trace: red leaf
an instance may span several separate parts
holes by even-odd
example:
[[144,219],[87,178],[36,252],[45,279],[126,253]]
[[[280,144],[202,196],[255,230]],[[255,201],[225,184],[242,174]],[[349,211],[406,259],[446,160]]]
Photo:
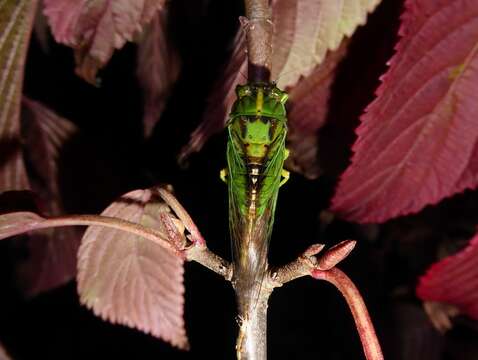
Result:
[[291,126],[287,135],[287,148],[290,152],[288,157],[285,162],[284,167],[297,173],[301,174],[308,179],[317,179],[321,171],[318,160],[318,135],[316,132],[308,133],[297,131]]
[[[140,237],[102,227],[89,227],[84,236],[79,254],[78,290],[82,301],[98,315],[109,321],[133,327],[163,339],[180,348],[188,348],[184,327],[183,314],[183,260],[174,253]],[[166,233],[165,223],[160,221],[163,215],[175,220],[167,205],[163,202],[150,190],[136,190],[125,195],[106,209],[102,215],[124,219],[154,228]],[[184,235],[180,228],[178,232]]]
[[54,37],[57,42],[72,46],[78,46],[80,42],[82,34],[78,32],[79,24],[83,9],[90,0],[78,0],[74,1],[60,0],[44,0],[44,12],[48,19]]
[[330,95],[330,87],[335,77],[337,66],[345,55],[349,41],[345,40],[336,51],[329,53],[327,57],[321,65],[316,67],[311,75],[299,81],[295,87],[290,91],[288,104],[289,106],[288,117],[293,120],[291,125],[299,131],[310,133],[320,128],[325,123],[328,106],[328,102]]
[[45,0],[45,14],[48,18],[54,36],[57,41],[76,48],[75,56],[77,63],[76,73],[87,81],[94,84],[97,71],[107,63],[113,54],[114,49],[120,49],[127,41],[131,41],[135,33],[141,30],[152,18],[158,9],[164,6],[165,0],[101,0],[97,1],[81,0],[77,1],[67,0]]
[[45,192],[49,193],[45,200],[51,201],[55,197],[59,196],[58,171],[58,159],[62,148],[77,130],[75,126],[69,121],[61,117],[37,101],[22,97],[22,138],[24,139],[26,154],[32,167],[32,171],[43,185],[42,189],[38,189],[39,193]]
[[[58,175],[58,161],[59,153],[66,142],[76,130],[73,124],[57,115],[38,102],[23,98],[22,121],[22,131],[25,144],[26,154],[32,169],[31,183],[33,189],[40,199],[39,204],[43,213],[50,215],[59,215],[63,213]],[[28,250],[28,257],[17,265],[17,273],[19,277],[19,282],[24,292],[30,296],[64,284],[74,278],[76,274],[76,256],[80,243],[80,233],[78,229],[69,227],[65,229],[50,229],[30,235],[24,244]]]
[[331,92],[331,87],[335,78],[337,66],[346,54],[348,44],[348,40],[344,40],[339,48],[335,51],[328,54],[323,63],[315,68],[311,75],[306,78],[300,80],[297,84],[290,92],[289,96],[288,109],[289,131],[287,141],[290,154],[286,162],[286,167],[291,170],[298,172],[310,179],[318,178],[320,171],[317,154],[318,152],[318,136],[317,132],[325,123],[328,112],[328,104]]
[[49,43],[50,39],[50,30],[46,16],[43,14],[43,10],[41,6],[37,7],[34,21],[33,30],[34,35],[40,47],[44,53],[49,53],[50,47]]
[[425,275],[420,278],[416,291],[418,297],[425,301],[434,301],[446,303],[457,306],[461,311],[474,319],[478,320],[478,235],[475,235],[467,247],[456,254],[447,257],[431,266],[427,271]]
[[20,0],[18,1],[4,1],[0,3],[0,67],[1,71],[0,78],[0,155],[0,191],[28,189],[29,185],[23,161],[20,137],[20,126],[19,117],[25,59],[35,13],[37,1]]
[[[0,240],[12,236],[35,230],[58,227],[84,225],[94,226],[88,229],[83,238],[78,257],[79,261],[78,288],[82,301],[98,315],[114,323],[120,323],[144,331],[167,341],[184,350],[188,346],[182,317],[184,288],[182,283],[184,250],[192,243],[204,246],[204,240],[190,217],[172,194],[161,188],[148,190],[136,190],[125,195],[106,209],[102,216],[86,215],[73,215],[47,219],[30,212],[19,212],[0,215]],[[189,232],[186,237],[185,230]]]
[[223,75],[215,84],[213,93],[209,96],[204,118],[200,125],[191,134],[190,141],[181,151],[179,158],[181,162],[193,153],[200,150],[210,136],[223,130],[227,119],[228,114],[236,97],[235,89],[238,84],[247,80],[246,35],[241,29],[235,37],[233,46],[234,50],[231,56],[231,60],[224,69]]
[[424,301],[423,306],[424,310],[435,329],[443,334],[449,330],[453,327],[452,319],[460,314],[460,310],[456,306],[440,302],[428,301]]
[[149,137],[162,112],[173,85],[176,81],[178,77],[180,68],[179,57],[177,53],[171,45],[167,33],[167,10],[164,8],[158,12],[145,32],[142,39],[139,43],[138,50],[138,63],[137,73],[140,84],[144,91],[144,115],[143,120],[145,136]]
[[80,235],[75,228],[71,228],[64,229],[52,229],[44,230],[40,233],[34,233],[27,238],[25,243],[19,244],[26,247],[28,252],[28,257],[22,260],[16,264],[16,274],[18,278],[18,283],[25,295],[29,296],[33,296],[65,284],[73,279],[76,274],[76,256],[80,243]]
[[296,84],[301,76],[308,76],[318,64],[323,62],[328,51],[338,49],[345,36],[350,37],[358,26],[365,24],[368,13],[372,12],[381,0],[366,0],[362,1],[352,0],[333,1],[315,0],[276,0],[273,6],[273,17],[278,23],[274,41],[273,76],[277,78],[279,87],[287,88]]
[[13,212],[15,213],[4,214],[0,215],[0,240],[13,236],[25,233],[29,231],[41,228],[40,224],[45,220],[45,219],[36,214],[29,212]]
[[467,187],[477,187],[476,174],[468,175],[470,171],[474,172],[472,155],[478,138],[478,129],[475,119],[478,109],[478,2],[463,0],[422,0],[407,2],[400,33],[402,37],[397,46],[397,52],[390,62],[390,69],[382,78],[382,83],[377,92],[377,98],[368,108],[357,131],[358,139],[354,145],[352,163],[343,175],[333,201],[333,210],[350,220],[362,222],[381,222],[395,216],[416,212],[428,204],[433,204]]
[[[334,2],[319,0],[275,0],[272,4],[272,16],[274,24],[273,45],[272,78],[277,80],[278,86],[285,89],[296,85],[301,77],[310,75],[324,59],[327,51],[337,49],[346,35],[350,37],[358,25],[365,23],[367,14],[374,9],[381,0],[365,0],[360,2],[356,0],[347,0]],[[200,150],[209,137],[223,129],[229,112],[235,97],[235,88],[242,80],[246,81],[247,63],[245,37],[241,28],[234,42],[234,51],[231,56],[231,60],[209,99],[209,104],[203,121],[197,129],[192,133],[190,142],[181,152],[179,159],[183,160],[192,153]],[[296,169],[314,161],[315,155],[314,150],[307,150],[297,157]],[[316,164],[314,169],[309,169],[309,177],[315,177],[318,172]],[[314,147],[315,143],[310,137],[307,149]],[[331,60],[330,65],[339,61]],[[324,75],[330,70],[323,70]]]
[[11,360],[11,358],[7,353],[2,344],[0,342],[0,360]]

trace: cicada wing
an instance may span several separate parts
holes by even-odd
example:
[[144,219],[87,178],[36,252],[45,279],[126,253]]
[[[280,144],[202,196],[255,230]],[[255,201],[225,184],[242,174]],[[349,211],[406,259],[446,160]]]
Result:
[[232,249],[234,260],[234,285],[237,292],[241,294],[239,306],[243,308],[244,312],[248,308],[254,308],[257,303],[267,271],[267,258],[273,220],[273,214],[275,203],[271,199],[271,204],[267,208],[262,215],[252,219],[242,216],[237,211],[237,206],[234,206],[234,194],[230,194],[231,214],[236,214],[230,217],[230,226],[232,245]]
[[264,164],[264,173],[262,177],[260,191],[264,191],[264,195],[260,194],[258,198],[265,199],[265,203],[260,204],[262,211],[252,217],[248,215],[244,207],[247,202],[247,168],[245,161],[231,143],[232,139],[231,134],[227,152],[228,156],[229,172],[228,186],[229,194],[229,222],[234,262],[234,278],[236,291],[241,294],[240,299],[243,303],[238,306],[245,307],[254,307],[257,302],[267,270],[267,258],[269,245],[273,224],[281,172],[284,160],[285,132],[271,148],[274,152],[270,154],[269,160]]

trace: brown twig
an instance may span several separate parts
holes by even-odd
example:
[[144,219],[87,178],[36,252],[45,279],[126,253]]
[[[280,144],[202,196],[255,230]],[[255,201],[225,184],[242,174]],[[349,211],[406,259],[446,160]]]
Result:
[[265,360],[267,357],[267,318],[268,300],[273,289],[266,284],[262,288],[255,305],[244,312],[238,315],[239,333],[236,345],[237,360]]
[[[9,237],[36,230],[48,228],[70,226],[101,226],[115,229],[127,232],[134,235],[142,237],[190,261],[195,261],[219,274],[229,281],[232,276],[232,267],[229,263],[209,250],[198,231],[191,228],[194,232],[194,240],[190,245],[183,241],[181,246],[179,241],[175,240],[179,236],[184,237],[174,225],[173,223],[166,225],[173,225],[169,231],[175,231],[175,234],[168,233],[168,237],[158,230],[122,219],[99,215],[73,215],[51,218],[44,218],[33,213],[25,212],[19,212],[1,215],[0,220],[11,224],[8,228],[4,228],[0,234],[0,240]],[[163,220],[170,219],[165,217]]]
[[190,261],[194,261],[213,271],[222,276],[228,281],[230,281],[232,277],[232,268],[231,264],[222,258],[211,251],[203,244],[196,244],[190,248],[186,250],[186,259]]
[[270,82],[272,51],[272,38],[273,26],[271,16],[271,12],[268,0],[245,0],[246,18],[241,18],[241,23],[246,34],[247,41],[248,61],[248,80],[251,82]]

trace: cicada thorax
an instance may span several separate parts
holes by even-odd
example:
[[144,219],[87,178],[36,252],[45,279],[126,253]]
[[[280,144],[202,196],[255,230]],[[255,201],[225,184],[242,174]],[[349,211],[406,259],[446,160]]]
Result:
[[285,154],[285,137],[287,131],[285,105],[287,95],[272,84],[251,84],[237,87],[237,99],[232,108],[228,125],[229,137],[227,154],[228,160],[228,174],[230,225],[234,259],[234,281],[236,292],[241,293],[239,306],[244,309],[254,304],[260,291],[267,268],[267,260],[268,244],[272,227],[276,202]]

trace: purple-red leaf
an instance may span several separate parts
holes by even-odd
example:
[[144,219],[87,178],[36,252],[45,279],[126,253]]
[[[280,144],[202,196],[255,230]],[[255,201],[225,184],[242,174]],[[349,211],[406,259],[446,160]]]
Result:
[[306,133],[312,133],[321,127],[325,123],[328,107],[328,102],[330,95],[330,88],[335,77],[336,70],[337,66],[346,54],[347,47],[349,42],[346,39],[337,50],[328,54],[324,61],[321,65],[316,67],[310,76],[300,81],[289,93],[289,106],[288,117],[292,120],[292,126],[299,131]]
[[144,131],[147,138],[150,135],[162,112],[173,85],[177,79],[180,68],[179,57],[175,49],[171,46],[169,38],[167,35],[167,10],[164,8],[157,12],[157,13],[144,33],[142,38],[138,45],[138,56],[137,73],[140,84],[143,89],[144,105],[144,113],[143,117]]
[[80,242],[80,233],[75,228],[67,228],[65,229],[48,229],[30,235],[23,245],[27,250],[27,258],[19,260],[16,265],[16,269],[19,285],[26,296],[33,296],[37,294],[65,284],[74,278],[76,274],[76,257]]
[[44,228],[40,225],[47,219],[45,219],[35,213],[27,212],[14,212],[0,215],[0,240],[13,236],[25,233],[29,231]]
[[[59,153],[64,145],[76,130],[73,124],[57,115],[42,104],[24,97],[22,101],[22,132],[26,151],[25,155],[31,167],[31,173],[30,182],[33,190],[38,197],[38,203],[42,212],[48,215],[59,215],[63,213],[59,183],[58,165]],[[31,234],[24,244],[28,251],[28,256],[18,263],[17,270],[21,287],[27,295],[33,295],[61,285],[74,278],[76,274],[76,257],[81,238],[78,229],[69,227],[65,229],[50,229]]]
[[431,266],[427,271],[425,275],[420,278],[416,291],[418,297],[425,301],[429,301],[440,302],[454,305],[464,313],[478,321],[478,235],[475,235],[467,247],[456,254],[447,257]]
[[[143,331],[165,340],[180,348],[188,348],[183,319],[183,260],[174,253],[143,238],[123,232],[102,227],[89,227],[84,236],[79,254],[78,289],[82,302],[103,318],[114,323],[120,323]],[[136,190],[125,195],[106,209],[102,215],[120,218],[145,225],[166,234],[172,229],[166,228],[168,223],[160,220],[165,216],[174,221],[184,242],[184,227],[178,223],[167,205],[152,190]]]
[[36,12],[33,28],[33,32],[35,37],[43,52],[48,53],[50,49],[49,42],[50,30],[47,19],[43,12],[42,6],[38,6]]
[[247,68],[246,45],[246,35],[241,29],[236,36],[233,46],[234,50],[231,56],[231,60],[224,69],[223,75],[215,85],[214,91],[209,98],[204,118],[200,125],[191,133],[190,142],[181,151],[179,158],[181,162],[191,154],[200,150],[210,136],[221,131],[224,128],[227,116],[236,97],[235,90],[236,86],[241,83],[246,81]]
[[444,333],[452,328],[452,319],[460,314],[460,310],[456,306],[440,302],[428,301],[424,301],[423,307],[427,315],[435,329],[442,333]]
[[29,185],[23,161],[20,136],[20,124],[19,117],[25,59],[37,4],[36,0],[21,0],[17,1],[0,1],[0,126],[0,191],[28,189]]
[[476,157],[475,147],[478,139],[478,128],[476,121],[478,110],[478,2],[463,0],[422,0],[407,2],[400,33],[401,37],[388,71],[382,78],[382,83],[377,92],[377,98],[368,108],[357,131],[358,139],[354,145],[352,163],[343,175],[333,201],[332,209],[349,220],[363,222],[381,222],[396,216],[420,211],[425,205],[436,203],[442,199],[466,188],[477,186]]
[[331,92],[331,87],[335,78],[337,66],[346,54],[347,47],[349,42],[346,38],[337,50],[328,54],[323,63],[315,68],[310,76],[299,81],[295,87],[290,91],[288,111],[289,129],[287,145],[290,151],[290,155],[286,161],[286,167],[291,170],[298,172],[311,179],[317,178],[320,172],[317,155],[318,151],[318,136],[317,132],[325,123],[328,111],[328,104]]
[[22,137],[25,143],[26,155],[32,167],[32,171],[39,181],[46,185],[38,189],[38,193],[46,192],[44,199],[50,201],[59,195],[58,172],[58,162],[60,153],[63,147],[77,130],[75,126],[69,121],[61,117],[39,102],[23,97],[22,100],[22,118],[21,122],[22,126]]
[[164,6],[165,0],[101,0],[97,1],[83,0],[74,1],[70,0],[45,0],[45,13],[48,18],[54,36],[57,41],[76,48],[75,55],[77,64],[76,73],[91,83],[95,83],[97,70],[107,64],[113,53],[114,49],[120,49],[127,41],[131,41],[136,32],[141,31],[144,25],[148,23],[159,9]]
[[[163,189],[137,190],[125,195],[108,207],[101,216],[87,215],[75,215],[52,218],[44,218],[31,212],[19,212],[0,215],[0,240],[9,237],[35,230],[76,225],[90,225],[83,238],[78,257],[78,289],[82,302],[104,319],[132,327],[161,338],[180,348],[184,349],[188,347],[183,320],[183,270],[184,252],[188,243],[204,245],[204,241],[189,216],[173,196]],[[186,236],[186,228],[190,234]]]
[[287,88],[296,84],[301,76],[308,76],[317,65],[322,63],[328,51],[338,49],[344,38],[351,36],[359,25],[365,24],[368,13],[372,12],[381,0],[342,0],[336,1],[314,0],[275,0],[273,7],[273,16],[277,23],[277,27],[274,38],[273,78],[277,78],[279,87]]
[[11,360],[11,358],[7,353],[2,344],[0,342],[0,360]]

